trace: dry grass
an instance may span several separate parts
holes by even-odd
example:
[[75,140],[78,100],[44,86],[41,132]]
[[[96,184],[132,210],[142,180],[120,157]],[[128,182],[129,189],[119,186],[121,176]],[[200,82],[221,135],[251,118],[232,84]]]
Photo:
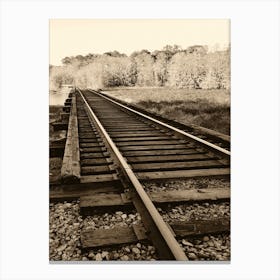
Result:
[[228,135],[230,134],[230,92],[226,90],[199,90],[179,89],[157,88],[115,88],[111,89],[105,90],[108,94],[125,101],[129,103],[135,104],[149,111],[157,113],[165,117],[187,124],[194,124],[218,131]]

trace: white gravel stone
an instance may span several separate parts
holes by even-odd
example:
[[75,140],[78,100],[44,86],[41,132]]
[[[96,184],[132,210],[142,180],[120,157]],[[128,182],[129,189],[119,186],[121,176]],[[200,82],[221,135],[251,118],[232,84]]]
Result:
[[196,254],[195,254],[191,252],[191,253],[188,254],[188,258],[191,260],[193,260],[197,259],[197,258]]
[[113,254],[113,259],[117,260],[118,258],[119,260],[120,254],[116,252],[116,253]]
[[125,247],[124,250],[125,252],[130,253],[131,251],[129,247]]
[[140,250],[136,247],[134,247],[133,249],[132,247],[132,252],[135,254],[140,254]]
[[101,255],[103,257],[101,258],[106,258],[109,254],[107,251],[103,251]]
[[183,238],[182,243],[183,245],[188,246],[195,246],[193,244],[189,242],[184,239]]
[[121,260],[124,261],[128,261],[129,259],[130,258],[126,255],[125,255],[121,257]]
[[57,249],[58,252],[64,251],[67,246],[65,243],[64,245],[62,245],[59,247]]
[[91,251],[88,255],[89,258],[94,259],[95,259],[95,254],[92,252]]
[[102,256],[99,252],[97,255],[96,253],[95,260],[98,261],[102,261]]
[[152,246],[148,246],[148,251],[154,251],[154,247]]

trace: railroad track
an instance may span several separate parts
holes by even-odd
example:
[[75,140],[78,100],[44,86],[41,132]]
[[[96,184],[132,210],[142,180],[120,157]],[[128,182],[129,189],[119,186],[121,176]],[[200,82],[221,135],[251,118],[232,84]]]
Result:
[[76,89],[67,101],[65,112],[70,114],[69,118],[68,131],[61,172],[61,185],[52,186],[50,196],[52,201],[80,199],[80,207],[82,215],[90,215],[92,211],[103,209],[135,208],[141,216],[142,224],[118,229],[120,233],[116,241],[116,231],[109,230],[100,232],[91,230],[82,232],[82,245],[83,249],[147,240],[151,241],[157,250],[159,258],[163,260],[185,260],[189,259],[175,238],[199,234],[229,231],[229,219],[218,219],[211,221],[191,223],[165,223],[154,204],[159,204],[198,201],[204,201],[220,199],[229,199],[229,191],[189,191],[155,195],[146,192],[142,182],[154,180],[166,180],[183,178],[229,176],[230,172],[230,152],[224,145],[216,145],[214,141],[209,142],[170,124],[127,106],[96,91]]
[[155,113],[152,113],[146,110],[141,107],[126,102],[118,99],[105,93],[100,91],[98,93],[111,99],[127,107],[136,111],[144,114],[171,126],[174,127],[199,138],[205,140],[210,143],[214,144],[227,150],[230,151],[230,136],[220,133],[216,131],[192,124],[183,124]]
[[[215,176],[229,174],[229,158],[230,152],[192,135],[176,129],[172,130],[170,126],[152,119],[148,115],[145,119],[142,114],[137,114],[133,111],[129,111],[124,107],[120,107],[110,101],[97,93],[86,91],[82,96],[77,98],[78,108],[83,100],[92,108],[94,108],[92,112],[96,115],[111,138],[134,171],[139,179],[165,179],[192,176]],[[81,148],[83,153],[97,152],[97,148],[93,147],[94,143],[89,143],[90,139],[82,139]],[[91,168],[89,164],[93,161],[86,161],[87,167],[82,168],[82,175],[94,175],[97,168]],[[86,137],[91,137],[91,135],[80,135]],[[86,153],[85,157],[90,156]],[[84,143],[88,140],[88,144]]]

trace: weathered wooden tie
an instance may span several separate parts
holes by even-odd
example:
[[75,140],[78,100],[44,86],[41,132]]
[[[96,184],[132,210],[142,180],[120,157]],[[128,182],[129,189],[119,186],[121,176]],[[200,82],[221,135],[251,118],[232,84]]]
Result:
[[214,177],[228,177],[230,174],[230,168],[211,168],[209,169],[204,169],[184,170],[162,171],[142,172],[143,171],[136,172],[137,177],[142,181],[148,180],[147,181],[153,180],[156,181],[156,180],[171,179],[184,178],[205,177],[209,176]]
[[[176,190],[160,192],[147,192],[148,195],[155,204],[172,203],[183,203],[190,202],[207,201],[226,200],[230,199],[230,188],[214,188],[212,189],[203,189],[181,190]],[[88,195],[86,196],[81,195],[80,200],[80,210],[82,215],[89,215],[96,210],[107,211],[107,209],[114,210],[112,209],[129,208],[133,207],[132,201],[130,197],[127,193],[117,193],[113,194],[96,194],[93,196]]]
[[60,185],[58,189],[56,189],[55,190],[55,186],[53,186],[49,193],[49,196],[50,202],[62,202],[66,201],[70,202],[76,200],[77,200],[82,196],[96,196],[94,195],[105,193],[103,192],[110,193],[108,192],[120,193],[122,190],[121,184],[117,181],[113,183],[107,182],[82,184],[80,183],[76,185],[75,184],[71,185],[68,184],[67,186]]
[[60,138],[62,139],[53,140],[55,141],[50,141],[49,146],[49,154],[50,158],[54,157],[58,157],[63,158],[64,154],[64,151],[66,142],[66,138]]
[[67,122],[68,124],[69,120],[70,113],[69,112],[67,113],[62,113],[60,114],[62,122]]
[[67,113],[69,113],[71,110],[71,105],[67,105],[66,107],[66,104],[63,108],[63,111]]
[[51,158],[55,157],[59,157],[62,158],[64,154],[65,143],[50,143],[49,150],[49,157]]
[[62,121],[60,122],[55,122],[51,124],[53,128],[54,131],[65,130],[69,129],[68,128],[68,122],[66,121],[62,122]]
[[[112,229],[93,229],[83,230],[81,234],[81,238],[82,248],[85,249],[100,247],[119,245],[124,244],[135,243],[141,241],[147,241],[147,237],[146,235],[144,226],[140,223],[131,227],[115,227]],[[176,238],[182,238],[186,237],[227,232],[230,230],[230,218],[221,218],[213,220],[205,221],[191,221],[173,222],[168,225],[173,231]]]

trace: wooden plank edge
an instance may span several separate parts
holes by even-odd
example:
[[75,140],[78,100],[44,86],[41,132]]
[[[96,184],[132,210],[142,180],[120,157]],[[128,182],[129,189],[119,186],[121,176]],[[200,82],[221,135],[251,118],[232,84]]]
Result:
[[69,118],[68,130],[63,159],[61,170],[61,179],[63,183],[68,183],[70,184],[76,182],[80,182],[81,175],[80,158],[79,146],[78,125],[77,114],[76,101],[76,97],[74,94],[72,98],[71,110]]

